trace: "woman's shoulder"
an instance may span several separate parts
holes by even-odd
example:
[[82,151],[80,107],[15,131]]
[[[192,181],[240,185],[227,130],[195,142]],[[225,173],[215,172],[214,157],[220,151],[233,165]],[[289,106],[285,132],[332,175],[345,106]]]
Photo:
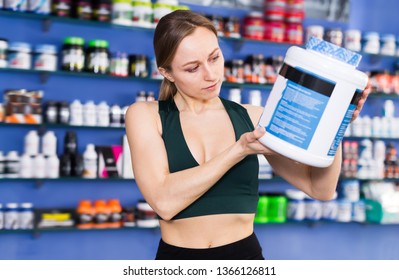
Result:
[[147,101],[143,102],[141,101],[139,102],[135,102],[131,104],[128,108],[126,112],[126,119],[133,118],[138,118],[142,119],[147,117],[155,117],[158,113],[158,101]]

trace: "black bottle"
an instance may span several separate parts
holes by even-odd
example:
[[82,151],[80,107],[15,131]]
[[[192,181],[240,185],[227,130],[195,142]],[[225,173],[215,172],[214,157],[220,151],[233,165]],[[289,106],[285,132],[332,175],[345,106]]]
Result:
[[77,137],[75,132],[73,131],[67,131],[64,138],[64,153],[67,154],[71,154],[73,155],[77,153]]
[[60,177],[67,177],[71,176],[72,172],[72,164],[71,155],[69,154],[63,154],[60,159]]

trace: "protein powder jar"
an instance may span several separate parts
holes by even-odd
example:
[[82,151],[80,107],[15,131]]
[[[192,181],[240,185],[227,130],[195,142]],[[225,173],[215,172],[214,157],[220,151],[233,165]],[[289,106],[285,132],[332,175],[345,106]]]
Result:
[[98,74],[104,74],[108,73],[109,69],[110,61],[108,47],[109,46],[108,41],[102,40],[89,40],[89,46],[87,52],[87,58],[86,71]]
[[52,71],[56,71],[57,69],[57,50],[55,46],[53,45],[38,45],[35,47],[34,58],[34,70]]
[[30,44],[22,42],[15,42],[10,44],[8,51],[8,68],[26,69],[30,69],[31,67],[31,48]]
[[85,57],[84,44],[84,39],[77,37],[65,37],[62,49],[62,69],[68,71],[77,72],[81,72],[84,68]]

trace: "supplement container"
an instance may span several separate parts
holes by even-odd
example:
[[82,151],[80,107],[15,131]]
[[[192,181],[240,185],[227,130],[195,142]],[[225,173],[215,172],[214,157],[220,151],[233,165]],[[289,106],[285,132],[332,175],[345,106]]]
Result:
[[0,38],[0,68],[4,68],[7,67],[7,55],[8,45],[8,41],[5,39]]
[[149,28],[153,27],[153,11],[152,4],[150,0],[143,0],[139,1],[132,1],[133,11],[133,21],[132,21],[134,26],[137,26]]
[[386,34],[381,37],[381,43],[380,54],[390,56],[394,56],[396,51],[396,39],[394,34]]
[[108,52],[109,45],[108,41],[104,40],[92,40],[89,41],[86,60],[87,65],[86,66],[86,70],[93,73],[100,74],[105,74],[108,72],[110,63],[109,50]]
[[34,61],[33,65],[35,70],[52,71],[56,71],[57,69],[57,51],[56,46],[52,45],[37,45],[35,48]]
[[293,189],[290,189],[286,190],[285,194],[287,198],[287,206],[286,215],[288,220],[299,221],[303,221],[305,218],[305,202],[304,200],[306,196],[306,194],[301,191]]
[[6,204],[4,210],[4,229],[9,230],[15,230],[19,229],[19,213],[18,204],[13,202]]
[[362,42],[363,40],[363,52],[373,54],[379,54],[380,50],[380,38],[378,33],[376,32],[367,32],[369,33],[365,33]]
[[345,31],[344,42],[344,46],[346,49],[358,52],[362,51],[361,50],[361,31],[356,29],[350,29],[352,30],[347,30]]
[[63,44],[62,51],[62,69],[68,71],[79,72],[83,71],[85,60],[84,39],[77,37],[66,37]]
[[251,39],[259,40],[263,40],[265,31],[265,21],[263,17],[262,13],[254,11],[244,18],[244,37]]
[[259,125],[265,128],[266,134],[258,140],[273,150],[296,161],[316,167],[327,167],[332,163],[337,149],[354,112],[358,99],[361,95],[362,90],[366,87],[368,79],[367,75],[355,69],[361,59],[360,55],[344,49],[319,39],[312,37],[308,43],[305,49],[295,46],[289,47],[282,67],[265,106]]
[[133,20],[132,22],[133,14],[133,7],[130,0],[113,0],[112,9],[112,23],[120,25],[129,26],[133,25]]
[[31,67],[31,48],[30,44],[21,42],[15,42],[10,44],[8,51],[8,68],[26,69],[30,69]]
[[38,14],[49,14],[51,10],[51,0],[29,0],[28,3],[28,11],[31,12]]
[[158,0],[157,2],[153,4],[153,21],[154,25],[156,25],[162,17],[174,11],[175,6],[179,5],[177,0]]
[[19,229],[27,230],[29,229],[33,229],[34,225],[34,219],[33,204],[29,202],[24,202],[26,203],[21,203],[19,209],[18,222],[19,220]]

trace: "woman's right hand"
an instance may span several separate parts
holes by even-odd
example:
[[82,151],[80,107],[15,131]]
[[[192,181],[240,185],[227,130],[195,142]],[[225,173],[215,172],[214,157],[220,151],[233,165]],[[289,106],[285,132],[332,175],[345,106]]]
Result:
[[265,129],[259,125],[256,129],[251,132],[249,132],[242,134],[240,138],[237,142],[241,149],[243,157],[253,154],[275,154],[275,152],[271,150],[257,140],[260,138],[265,134]]

